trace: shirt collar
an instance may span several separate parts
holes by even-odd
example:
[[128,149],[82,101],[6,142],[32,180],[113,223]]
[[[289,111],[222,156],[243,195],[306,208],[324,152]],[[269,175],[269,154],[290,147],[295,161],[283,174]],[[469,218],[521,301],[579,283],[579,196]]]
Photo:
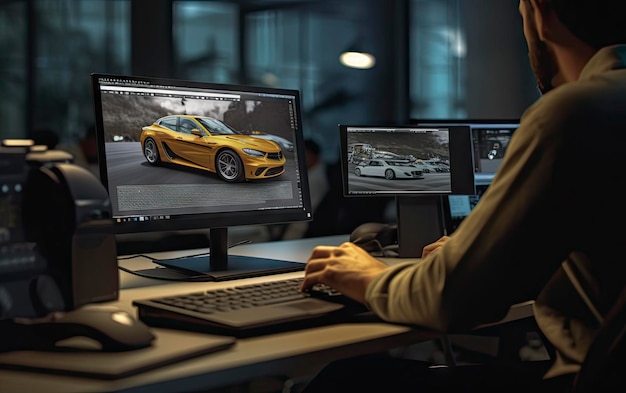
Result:
[[592,78],[594,75],[603,73],[607,71],[626,68],[626,44],[621,44],[604,47],[598,50],[594,56],[593,55],[583,69],[578,80],[586,80]]

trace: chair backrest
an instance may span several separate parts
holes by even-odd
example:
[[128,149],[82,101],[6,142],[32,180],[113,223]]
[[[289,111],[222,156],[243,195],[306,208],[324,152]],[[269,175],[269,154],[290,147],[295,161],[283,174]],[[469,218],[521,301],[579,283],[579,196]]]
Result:
[[626,288],[625,286],[616,302],[605,317],[600,328],[576,378],[574,389],[574,393],[611,392],[626,392]]

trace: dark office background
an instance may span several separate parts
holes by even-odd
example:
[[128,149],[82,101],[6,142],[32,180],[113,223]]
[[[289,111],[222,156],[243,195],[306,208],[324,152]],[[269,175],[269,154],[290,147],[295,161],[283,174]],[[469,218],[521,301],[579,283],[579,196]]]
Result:
[[[0,113],[2,138],[26,137],[34,130],[50,130],[58,135],[60,146],[77,145],[93,122],[93,113],[89,73],[100,72],[171,77],[212,82],[263,85],[299,89],[302,94],[304,135],[322,143],[324,159],[331,162],[338,158],[338,123],[404,122],[411,118],[516,118],[537,96],[527,59],[517,1],[487,0],[258,0],[223,1],[145,0],[0,0]],[[376,55],[376,65],[370,69],[352,69],[341,65],[338,59],[343,50],[356,44]]]

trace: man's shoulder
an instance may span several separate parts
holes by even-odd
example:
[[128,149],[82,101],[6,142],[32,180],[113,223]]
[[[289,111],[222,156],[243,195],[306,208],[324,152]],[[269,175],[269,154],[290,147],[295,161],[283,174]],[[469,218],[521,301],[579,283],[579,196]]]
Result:
[[605,82],[597,81],[574,82],[565,84],[543,96],[528,109],[522,118],[522,121],[538,122],[548,126],[548,128],[556,131],[560,129],[559,125],[572,129],[591,124],[605,124],[609,119],[614,122],[626,125],[626,112],[621,111],[615,112],[616,107],[622,108],[626,106],[626,77],[620,85],[608,86]]

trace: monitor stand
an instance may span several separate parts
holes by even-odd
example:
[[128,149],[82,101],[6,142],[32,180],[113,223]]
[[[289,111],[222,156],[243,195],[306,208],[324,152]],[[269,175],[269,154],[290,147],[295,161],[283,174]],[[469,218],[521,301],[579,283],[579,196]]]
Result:
[[422,253],[423,247],[436,241],[445,234],[445,229],[443,213],[443,197],[436,195],[422,195],[418,196],[396,196],[397,209],[398,237],[398,251],[399,257],[403,257],[412,258],[421,257]]
[[270,275],[304,270],[305,263],[265,258],[235,255],[228,255],[228,235],[227,228],[211,228],[209,233],[210,255],[167,259],[162,259],[153,262],[187,276],[188,280],[199,281],[222,281]]

